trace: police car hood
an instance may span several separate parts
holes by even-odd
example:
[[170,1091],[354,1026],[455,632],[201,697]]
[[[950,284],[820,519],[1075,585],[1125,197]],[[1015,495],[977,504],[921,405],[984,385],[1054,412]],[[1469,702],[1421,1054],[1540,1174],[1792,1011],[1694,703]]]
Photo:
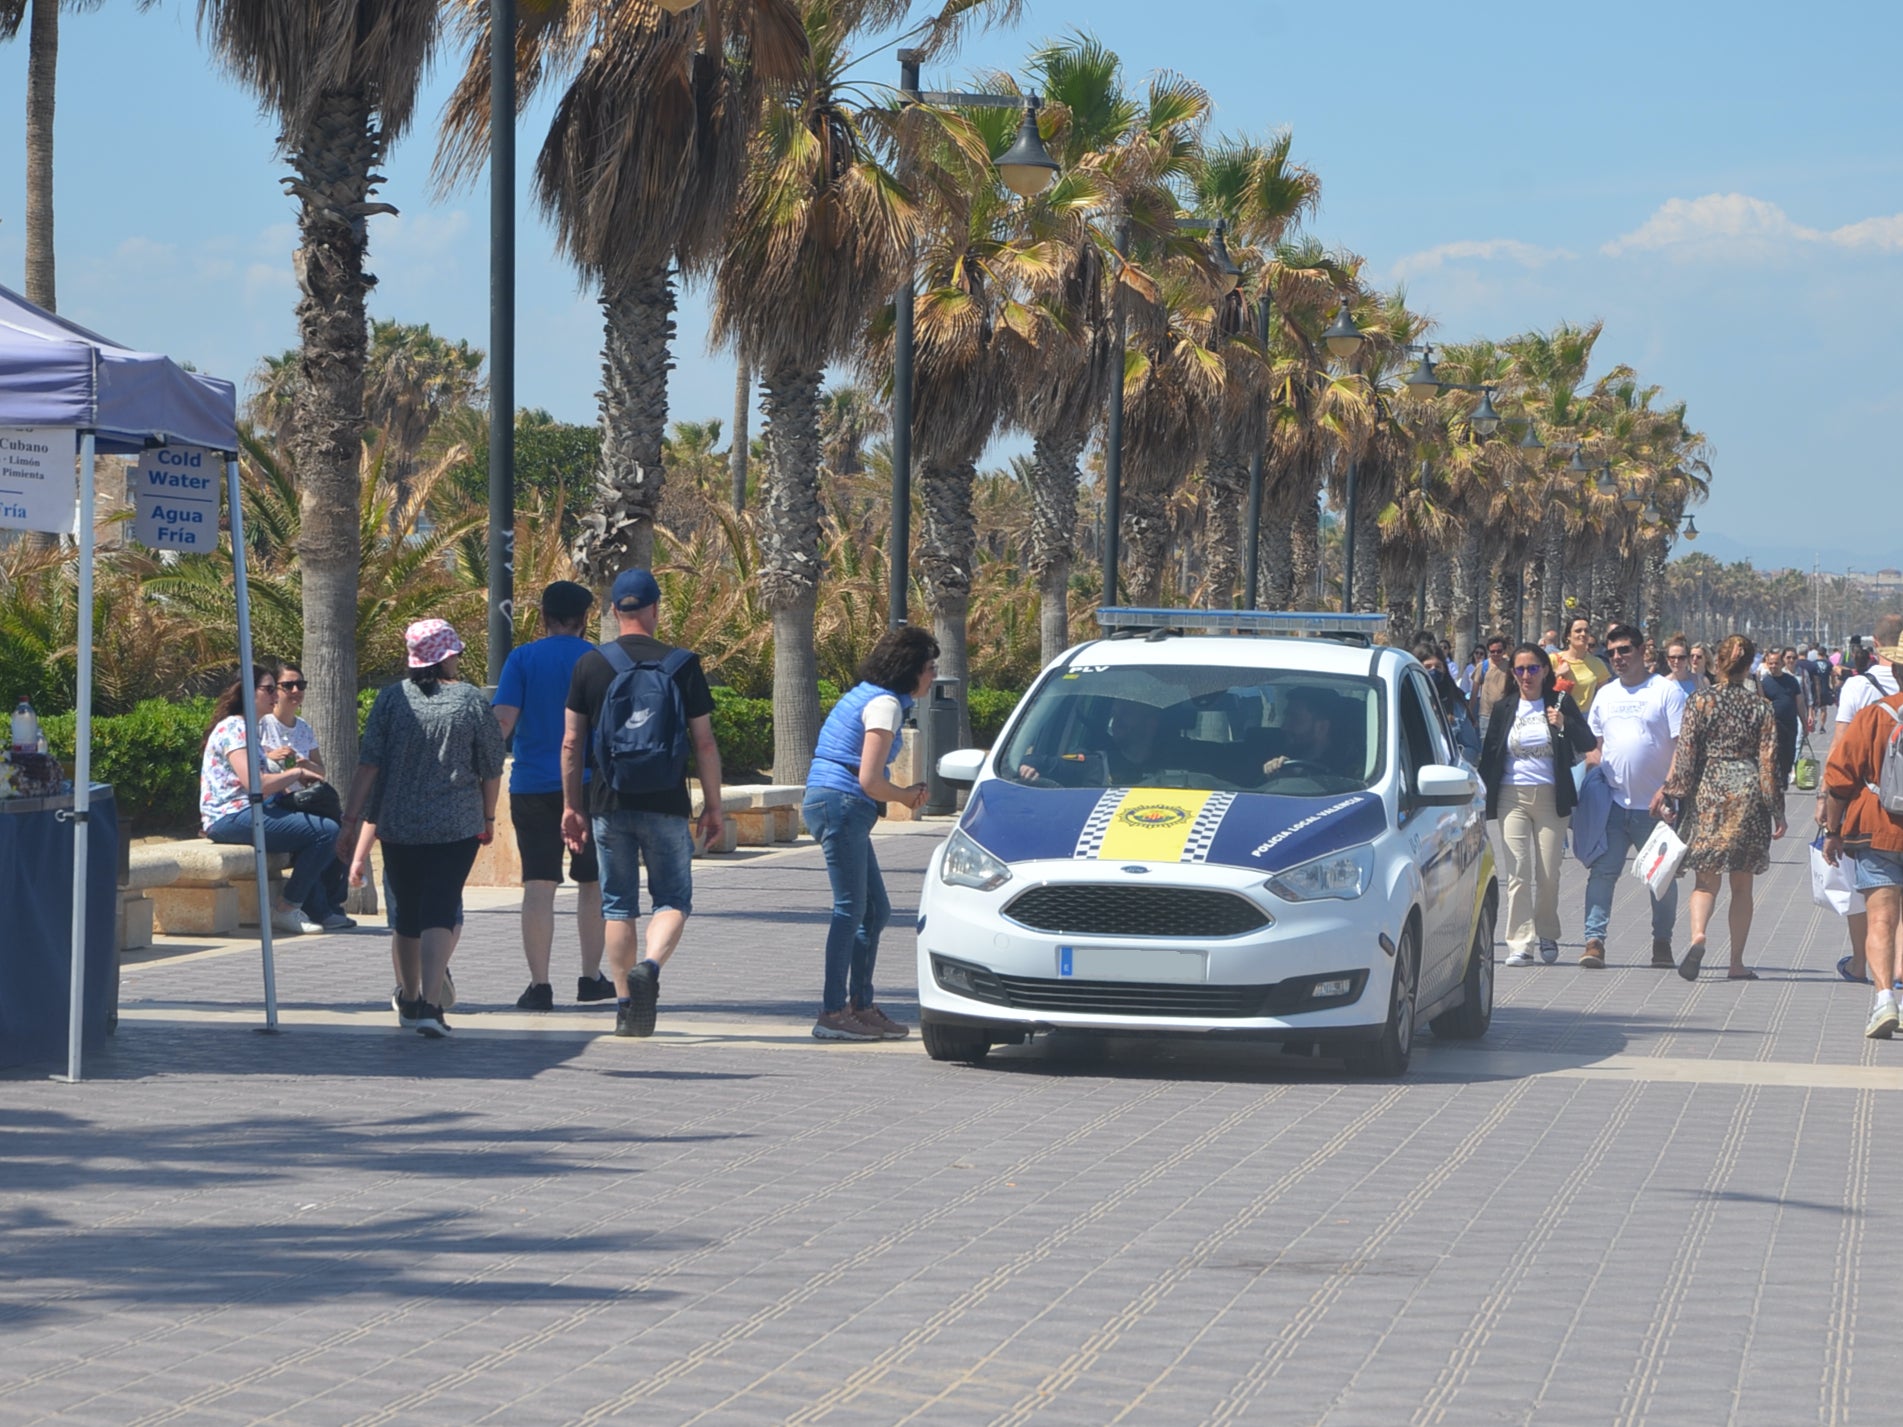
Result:
[[1386,825],[1382,798],[1370,791],[1308,798],[1259,793],[1148,788],[1072,789],[1026,786],[994,778],[976,785],[960,825],[964,832],[1006,863],[1046,860],[1211,864],[1274,873],[1376,838]]

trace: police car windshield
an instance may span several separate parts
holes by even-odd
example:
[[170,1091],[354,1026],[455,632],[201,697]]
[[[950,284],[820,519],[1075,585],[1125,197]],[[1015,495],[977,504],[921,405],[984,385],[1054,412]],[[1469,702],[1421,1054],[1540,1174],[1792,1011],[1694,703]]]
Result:
[[1145,665],[1072,666],[1039,686],[997,762],[999,775],[1025,785],[1078,788],[1146,787],[1244,791],[1319,797],[1366,789],[1379,778],[1382,746],[1379,688],[1371,679],[1294,670],[1215,666]]

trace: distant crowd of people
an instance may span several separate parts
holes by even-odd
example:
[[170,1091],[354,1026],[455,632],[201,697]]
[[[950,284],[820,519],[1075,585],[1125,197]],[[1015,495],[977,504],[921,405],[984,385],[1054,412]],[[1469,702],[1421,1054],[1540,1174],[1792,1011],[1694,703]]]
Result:
[[[364,727],[355,777],[341,796],[328,779],[314,733],[299,714],[308,685],[300,667],[275,660],[252,668],[261,770],[253,797],[243,687],[235,682],[220,696],[202,754],[200,827],[213,841],[249,845],[261,826],[266,851],[290,854],[290,873],[268,914],[276,935],[348,930],[347,887],[364,883],[379,847],[396,985],[390,1000],[400,1026],[433,1038],[447,1037],[455,993],[449,966],[463,927],[463,890],[480,850],[494,839],[507,740],[514,740],[508,804],[524,885],[520,932],[530,980],[515,1006],[530,1013],[554,1009],[551,963],[556,891],[566,876],[577,884],[578,1004],[614,1002],[616,1036],[646,1037],[655,1031],[661,972],[678,947],[692,908],[695,843],[723,837],[722,768],[712,724],[713,696],[698,656],[656,638],[661,589],[649,570],[621,573],[609,592],[617,638],[598,645],[584,637],[595,597],[575,582],[556,581],[541,594],[542,637],[511,651],[491,701],[459,677],[463,643],[445,620],[421,619],[405,629],[407,676],[379,691]],[[892,912],[870,835],[884,801],[920,807],[927,788],[890,781],[907,713],[932,684],[939,650],[928,631],[905,625],[882,636],[821,729],[802,812],[825,857],[833,894],[814,1037],[845,1042],[905,1038],[910,1030],[878,1006],[873,987],[879,941]],[[648,908],[645,943],[637,931],[644,868]],[[695,815],[687,782],[691,763],[703,805]]]

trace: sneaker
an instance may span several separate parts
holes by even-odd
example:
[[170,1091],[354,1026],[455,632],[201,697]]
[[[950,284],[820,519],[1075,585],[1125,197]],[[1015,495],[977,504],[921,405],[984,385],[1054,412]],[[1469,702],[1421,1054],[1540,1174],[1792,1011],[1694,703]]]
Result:
[[871,1025],[860,1021],[851,1010],[842,1010],[821,1013],[812,1027],[812,1036],[819,1040],[868,1042],[882,1039],[881,1033]]
[[578,977],[577,990],[577,1000],[582,1003],[613,1002],[618,998],[612,980],[599,972],[593,978],[585,977]]
[[441,999],[438,1009],[443,1010],[455,1009],[457,1003],[457,996],[455,987],[447,966],[443,973],[441,993]]
[[400,987],[393,990],[391,1001],[392,1008],[396,1011],[400,1028],[414,1030],[417,1026],[417,1009],[421,1005],[420,1001],[412,1002],[403,996]]
[[540,1012],[553,1010],[553,998],[552,985],[548,983],[531,983],[518,999],[515,1006],[519,1010]]
[[1533,953],[1527,950],[1519,950],[1509,954],[1505,961],[1505,965],[1512,967],[1525,967],[1535,964]]
[[648,963],[642,962],[628,974],[630,1001],[626,1005],[618,1004],[615,1034],[619,1036],[646,1037],[653,1035],[656,1022],[658,995],[658,974],[648,968]]
[[890,1018],[875,1005],[851,1008],[850,1013],[858,1022],[877,1033],[881,1039],[898,1040],[907,1038],[911,1032],[909,1027]]
[[1560,948],[1557,940],[1542,938],[1539,943],[1539,952],[1541,960],[1546,964],[1556,964],[1559,958]]
[[342,912],[334,912],[323,918],[319,928],[324,931],[341,931],[355,929],[358,925],[355,920]]
[[1667,969],[1675,967],[1676,963],[1669,939],[1655,938],[1652,944],[1652,953],[1651,964],[1654,968]]
[[1875,1007],[1866,1026],[1864,1034],[1867,1039],[1889,1040],[1898,1027],[1899,1017],[1897,1006],[1892,1002],[1886,1000]]
[[271,914],[271,925],[275,934],[289,936],[302,934],[306,929],[317,930],[321,929],[306,923],[301,913],[296,910],[281,911],[274,909]]
[[1602,969],[1605,965],[1605,944],[1601,938],[1588,938],[1579,961],[1580,967],[1588,969]]
[[420,1000],[413,1004],[415,1029],[427,1038],[445,1038],[450,1032],[442,1007]]

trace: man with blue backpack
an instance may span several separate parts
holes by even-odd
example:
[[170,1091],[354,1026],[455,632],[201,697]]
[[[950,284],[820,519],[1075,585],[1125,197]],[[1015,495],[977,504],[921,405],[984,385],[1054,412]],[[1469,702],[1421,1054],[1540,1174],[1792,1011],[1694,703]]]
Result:
[[[586,845],[591,828],[599,865],[605,958],[617,995],[616,1036],[650,1036],[655,1028],[659,973],[678,943],[692,904],[692,806],[685,779],[690,749],[703,793],[701,836],[717,840],[723,831],[720,758],[710,722],[714,702],[697,654],[655,639],[660,589],[651,572],[634,568],[617,576],[609,594],[620,637],[583,655],[574,667],[566,704],[562,762],[564,840],[572,851]],[[645,957],[639,954],[636,926],[641,865],[646,864],[650,914]],[[592,775],[584,788],[584,765]]]

